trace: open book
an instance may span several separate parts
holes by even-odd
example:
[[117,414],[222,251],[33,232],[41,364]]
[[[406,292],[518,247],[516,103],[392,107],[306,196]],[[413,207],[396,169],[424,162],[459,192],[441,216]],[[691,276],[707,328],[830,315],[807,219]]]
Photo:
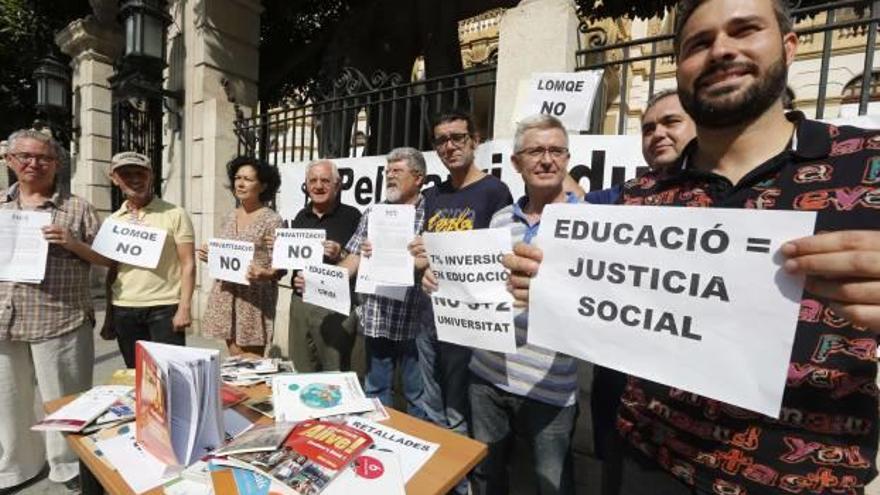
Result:
[[224,439],[220,395],[219,351],[139,341],[136,346],[136,415],[137,441],[148,451],[165,463],[173,465],[188,465],[221,445]]

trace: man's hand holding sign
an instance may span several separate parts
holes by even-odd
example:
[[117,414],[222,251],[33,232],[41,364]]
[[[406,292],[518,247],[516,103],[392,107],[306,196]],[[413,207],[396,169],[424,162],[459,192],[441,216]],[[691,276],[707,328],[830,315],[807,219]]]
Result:
[[508,274],[501,264],[502,256],[510,249],[511,237],[509,229],[504,228],[445,233],[424,233],[424,248],[431,265],[422,281],[423,286],[431,295],[437,333],[439,340],[467,346],[508,353],[516,353],[516,342],[510,298],[504,289]]
[[806,290],[815,295],[829,299],[834,312],[858,325],[880,333],[880,231],[838,231],[798,239],[783,245],[782,252],[786,259],[784,268],[791,273],[807,275]]

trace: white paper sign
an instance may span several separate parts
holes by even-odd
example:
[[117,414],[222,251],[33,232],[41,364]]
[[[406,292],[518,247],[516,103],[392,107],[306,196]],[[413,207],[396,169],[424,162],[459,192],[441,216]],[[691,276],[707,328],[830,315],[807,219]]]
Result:
[[378,284],[371,278],[372,268],[372,263],[370,257],[361,256],[358,268],[356,279],[355,292],[363,294],[374,295],[388,298],[400,301],[405,301],[410,286],[400,285],[394,285]]
[[545,207],[537,242],[543,250],[543,263],[530,288],[528,342],[663,384],[776,417],[780,410],[803,288],[803,278],[784,273],[779,248],[784,242],[814,233],[815,212],[802,212],[660,207],[632,207],[553,204]]
[[439,444],[421,439],[398,430],[386,425],[355,417],[346,418],[347,425],[360,430],[369,435],[373,438],[375,448],[382,449],[387,449],[397,453],[401,459],[404,481],[408,482],[439,448]]
[[349,275],[347,269],[321,263],[320,265],[309,265],[302,270],[305,286],[303,296],[303,301],[318,306],[346,315],[350,313]]
[[44,238],[41,228],[51,223],[51,213],[14,210],[1,210],[0,215],[0,280],[7,281],[30,283],[40,283],[44,278],[48,252],[48,243]]
[[432,296],[432,304],[438,340],[491,351],[507,353],[517,353],[512,306],[511,302],[487,303],[468,303]]
[[[640,171],[648,169],[641,152],[641,138],[637,135],[569,135],[570,160],[569,173],[586,191],[602,189],[635,177]],[[387,163],[385,156],[334,159],[341,176],[342,201],[363,210],[366,206],[381,202],[384,197],[384,169]],[[523,178],[512,166],[510,160],[513,144],[511,140],[497,140],[480,144],[476,151],[475,163],[483,170],[496,176],[509,186],[514,199],[524,194]],[[307,162],[290,162],[279,165],[282,181],[279,197],[279,212],[283,218],[292,220],[308,201],[303,188]],[[426,188],[440,183],[450,175],[434,151],[424,153],[427,165]]]
[[147,226],[128,223],[107,219],[102,225],[92,245],[92,249],[101,255],[119,262],[150,269],[157,268],[167,234],[166,230]]
[[378,204],[372,206],[369,214],[368,229],[368,238],[372,245],[371,263],[372,267],[371,277],[374,282],[382,284],[407,285],[412,286],[414,282],[414,260],[407,247],[414,237],[415,207],[410,204]]
[[602,80],[603,71],[599,70],[568,73],[539,73],[533,74],[529,87],[528,100],[519,119],[541,113],[551,115],[560,119],[570,133],[589,129],[591,112],[596,92]]
[[275,230],[275,238],[273,249],[272,267],[296,270],[300,270],[310,264],[322,264],[324,251],[323,244],[327,233],[322,229],[288,229],[280,228]]
[[508,300],[510,296],[506,289],[506,284],[509,274],[501,263],[504,254],[512,250],[511,235],[508,228],[422,234],[429,257],[430,267],[437,279],[439,288],[435,296],[466,302],[495,302]]
[[208,260],[209,276],[214,279],[246,285],[250,284],[246,275],[253,259],[255,247],[253,242],[249,242],[215,238],[209,240]]

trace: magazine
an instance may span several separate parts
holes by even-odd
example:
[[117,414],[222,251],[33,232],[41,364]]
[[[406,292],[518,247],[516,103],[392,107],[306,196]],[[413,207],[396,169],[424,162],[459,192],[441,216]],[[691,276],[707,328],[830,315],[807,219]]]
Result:
[[276,451],[288,436],[294,427],[294,423],[282,423],[271,424],[254,426],[215,451],[213,455],[220,456],[251,452],[270,451]]
[[31,427],[35,431],[47,431],[80,432],[89,424],[104,413],[125,394],[131,391],[131,387],[116,385],[107,385],[103,386],[97,386],[83,393],[73,400]]
[[130,391],[118,399],[100,416],[81,430],[81,434],[88,434],[106,428],[130,421],[134,421],[135,417],[135,391],[133,387],[129,387]]
[[254,470],[270,477],[285,487],[288,493],[300,495],[318,495],[356,458],[373,443],[370,436],[354,428],[343,425],[317,420],[308,420],[296,425],[279,450],[231,455],[224,460],[216,458],[215,463]]
[[232,407],[248,399],[249,395],[235,387],[225,383],[223,383],[221,387],[221,393],[222,407],[227,408]]
[[373,401],[366,397],[354,372],[326,372],[319,373],[276,375],[272,383],[272,396],[275,418],[279,421],[299,421],[343,414],[359,413],[374,410]]
[[244,402],[244,406],[270,418],[274,418],[274,408],[271,396],[260,399],[252,399]]
[[163,462],[172,465],[187,465],[221,445],[224,438],[223,420],[220,397],[219,351],[138,341],[136,345],[136,427],[138,443]]

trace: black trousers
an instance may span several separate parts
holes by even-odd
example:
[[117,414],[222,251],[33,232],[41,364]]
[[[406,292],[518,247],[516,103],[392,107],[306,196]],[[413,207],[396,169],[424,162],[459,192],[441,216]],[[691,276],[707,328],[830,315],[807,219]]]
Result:
[[602,477],[602,495],[693,495],[697,493],[694,489],[680,481],[672,474],[663,469],[659,464],[631,446],[616,432],[609,440],[606,456],[603,462]]
[[115,328],[119,348],[127,368],[135,368],[135,343],[139,340],[143,340],[176,345],[186,345],[186,332],[174,332],[172,321],[177,309],[177,305],[168,305],[145,307],[125,307],[113,305],[112,310],[112,321]]

